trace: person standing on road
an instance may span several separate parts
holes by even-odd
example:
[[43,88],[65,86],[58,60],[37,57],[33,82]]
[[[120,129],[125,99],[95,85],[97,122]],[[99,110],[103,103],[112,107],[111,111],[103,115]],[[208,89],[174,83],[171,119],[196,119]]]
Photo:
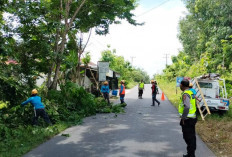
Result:
[[141,99],[142,99],[143,92],[144,88],[144,83],[142,79],[138,86],[138,90],[139,90],[138,94],[138,98]]
[[33,89],[31,93],[32,94],[30,98],[22,103],[21,102],[21,106],[23,106],[29,103],[31,103],[34,107],[34,112],[33,125],[38,125],[38,118],[41,116],[44,120],[46,122],[49,124],[51,124],[50,120],[46,112],[45,113],[45,108],[43,103],[41,101],[41,97],[37,96],[38,92],[36,89]]
[[106,80],[101,87],[101,91],[103,94],[104,98],[108,103],[108,105],[110,105],[109,96],[109,92],[110,92],[108,83]]
[[152,105],[150,106],[155,106],[155,100],[158,104],[159,107],[160,103],[156,98],[157,93],[158,89],[156,83],[156,81],[152,80],[151,81],[152,85],[151,89],[152,87]]
[[155,81],[154,80],[156,88],[156,93],[159,94],[157,82]]
[[119,93],[120,97],[121,104],[126,103],[124,102],[125,92],[125,81],[123,80],[121,80],[121,84]]
[[179,108],[178,110],[181,118],[180,122],[181,128],[182,126],[183,138],[187,145],[187,154],[184,154],[183,157],[195,157],[196,143],[196,139],[195,126],[197,122],[196,111],[196,101],[193,97],[193,93],[190,89],[189,91],[189,81],[187,80],[182,80],[180,84],[180,88],[183,92],[181,95],[180,101]]

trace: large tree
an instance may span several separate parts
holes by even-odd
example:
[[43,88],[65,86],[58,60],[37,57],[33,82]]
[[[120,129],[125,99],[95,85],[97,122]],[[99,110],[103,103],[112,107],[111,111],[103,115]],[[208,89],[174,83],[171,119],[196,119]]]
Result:
[[[37,0],[33,1],[29,0],[16,0],[7,5],[9,13],[12,13],[12,22],[17,20],[17,26],[11,27],[9,22],[8,24],[10,32],[17,35],[18,43],[21,47],[20,60],[21,62],[29,60],[25,63],[23,63],[25,67],[37,69],[40,68],[39,72],[43,72],[48,74],[48,81],[47,86],[52,89],[56,88],[62,64],[64,63],[64,57],[70,52],[67,48],[67,42],[69,41],[68,34],[71,32],[88,32],[91,28],[95,27],[96,33],[102,35],[109,33],[109,25],[114,23],[119,24],[121,19],[125,19],[131,24],[136,25],[138,24],[133,18],[131,11],[135,9],[136,5],[136,0],[120,0],[114,1],[108,0],[104,1],[100,0],[51,0]],[[80,53],[81,48],[77,49],[77,53]],[[51,78],[53,75],[53,81]]]
[[184,50],[185,53],[192,57],[192,61],[196,61],[200,59],[204,53],[208,53],[210,58],[212,59],[210,64],[208,66],[209,71],[213,71],[215,72],[219,65],[226,66],[224,67],[228,69],[231,61],[224,57],[229,55],[224,54],[222,47],[223,47],[222,42],[224,40],[230,40],[230,35],[232,35],[232,17],[231,13],[232,11],[232,0],[184,0],[185,3],[188,10],[188,14],[180,22],[180,31],[179,36],[180,40],[183,44]]

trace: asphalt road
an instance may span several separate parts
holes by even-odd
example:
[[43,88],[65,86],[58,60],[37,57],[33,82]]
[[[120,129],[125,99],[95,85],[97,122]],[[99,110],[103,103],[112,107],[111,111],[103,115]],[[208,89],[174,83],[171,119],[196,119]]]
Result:
[[[70,128],[26,154],[25,157],[181,157],[186,151],[186,145],[182,137],[181,127],[179,125],[179,119],[177,111],[165,97],[165,101],[161,101],[160,107],[156,105],[155,107],[151,106],[151,85],[145,85],[145,90],[143,95],[143,99],[138,99],[137,92],[138,94],[137,87],[134,88],[126,94],[125,101],[128,105],[125,109],[126,113],[115,116],[115,114],[100,114],[84,119],[83,125],[76,126]],[[202,141],[198,136],[197,139],[197,146],[196,157],[211,157],[215,156]],[[70,134],[70,137],[61,136],[62,133]],[[162,94],[158,94],[157,97],[159,101]]]

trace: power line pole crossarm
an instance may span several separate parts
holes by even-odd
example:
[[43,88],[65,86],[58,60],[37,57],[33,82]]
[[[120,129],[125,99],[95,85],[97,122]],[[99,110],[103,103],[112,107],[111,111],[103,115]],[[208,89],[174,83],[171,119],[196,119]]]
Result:
[[167,66],[167,60],[170,54],[163,54],[166,56],[162,58],[166,58],[166,68]]

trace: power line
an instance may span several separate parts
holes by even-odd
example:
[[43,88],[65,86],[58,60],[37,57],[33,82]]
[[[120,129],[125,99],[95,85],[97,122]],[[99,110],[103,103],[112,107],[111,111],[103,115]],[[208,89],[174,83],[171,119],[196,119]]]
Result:
[[163,2],[157,6],[154,7],[148,10],[137,16],[138,17],[139,17],[146,14],[151,11],[158,8],[166,3],[170,1],[171,0],[167,0]]

